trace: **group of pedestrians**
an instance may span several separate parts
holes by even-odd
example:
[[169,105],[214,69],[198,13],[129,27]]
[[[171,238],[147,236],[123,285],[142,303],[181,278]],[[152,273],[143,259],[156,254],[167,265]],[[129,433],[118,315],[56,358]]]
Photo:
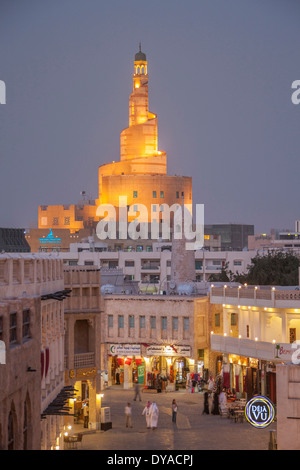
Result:
[[[152,402],[148,401],[142,413],[145,417],[146,421],[146,425],[148,429],[152,429],[154,430],[156,429],[158,424],[159,410],[157,405],[156,402]],[[132,408],[130,403],[127,403],[126,407],[125,408],[125,426],[131,428],[133,427],[132,422]]]
[[211,409],[211,414],[218,415],[221,413],[225,413],[227,408],[227,396],[225,388],[219,393],[216,385],[213,378],[210,377],[208,386],[208,390],[204,394],[204,406],[202,414],[210,414],[209,407],[209,397],[213,395],[213,401]]
[[145,415],[147,429],[151,429],[151,427],[154,431],[156,429],[158,424],[159,410],[157,405],[156,402],[151,403],[149,400],[142,413],[142,415]]
[[[207,390],[204,394],[204,406],[202,414],[219,414],[226,410],[227,404],[227,396],[225,388],[219,394],[217,385],[211,375],[208,381],[208,386]],[[146,428],[155,430],[158,424],[159,410],[155,401],[153,402],[148,401],[142,413],[146,420]],[[126,418],[125,423],[126,427],[132,427],[132,409],[129,402],[125,408],[125,414]],[[178,406],[175,399],[172,400],[171,408],[172,422],[176,424],[178,410]],[[141,402],[141,397],[139,385],[137,382],[135,385],[135,392],[133,400],[135,401],[139,398]],[[210,409],[209,397],[213,397],[212,401],[211,410]]]
[[[147,428],[154,430],[157,428],[158,422],[159,413],[159,409],[155,401],[148,401],[144,409],[143,410],[142,415],[145,416],[146,424]],[[125,426],[131,428],[132,428],[132,408],[130,403],[127,403],[125,410]],[[177,413],[178,411],[178,407],[175,399],[173,399],[171,407],[172,419],[172,423],[176,424]],[[134,402],[138,397],[141,402],[141,397],[140,392],[139,385],[137,382],[135,385],[135,389]]]

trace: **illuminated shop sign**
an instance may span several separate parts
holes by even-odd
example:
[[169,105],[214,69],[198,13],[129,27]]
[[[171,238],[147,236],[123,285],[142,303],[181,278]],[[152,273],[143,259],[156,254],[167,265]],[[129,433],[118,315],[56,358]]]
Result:
[[257,428],[261,429],[265,428],[270,425],[273,421],[275,417],[275,409],[273,404],[268,398],[261,396],[256,396],[247,402],[245,409],[245,414],[248,421],[251,425]]
[[59,238],[54,237],[52,230],[51,228],[50,231],[48,235],[46,237],[42,238],[39,239],[39,242],[45,244],[50,244],[48,243],[56,244],[60,244],[62,240]]
[[147,356],[181,356],[190,357],[191,355],[191,350],[190,346],[177,346],[171,345],[169,346],[159,345],[148,346],[146,352]]
[[127,356],[127,355],[131,356],[140,355],[141,353],[141,348],[139,344],[111,344],[110,347],[110,352],[112,355]]

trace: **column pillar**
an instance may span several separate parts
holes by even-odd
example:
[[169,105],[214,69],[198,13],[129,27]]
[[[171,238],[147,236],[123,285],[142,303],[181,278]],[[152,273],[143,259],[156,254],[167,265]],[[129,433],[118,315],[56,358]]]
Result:
[[66,340],[65,345],[66,343],[66,348],[65,353],[67,357],[67,370],[74,369],[74,327],[75,321],[74,319],[71,315],[70,317],[66,319],[66,326],[65,330]]
[[100,376],[96,377],[88,381],[89,385],[89,424],[90,428],[96,430],[100,430],[101,426],[101,395]]
[[128,389],[132,388],[132,377],[131,366],[124,364],[124,381],[123,386],[124,384],[124,389]]
[[288,343],[289,341],[289,339],[287,339],[287,317],[285,312],[283,312],[282,317],[282,337],[281,341],[284,343]]

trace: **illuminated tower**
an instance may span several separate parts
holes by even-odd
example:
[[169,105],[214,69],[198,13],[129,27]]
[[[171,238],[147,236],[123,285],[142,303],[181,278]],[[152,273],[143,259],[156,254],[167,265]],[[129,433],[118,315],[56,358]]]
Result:
[[[148,98],[148,64],[140,44],[139,51],[135,54],[133,80],[133,88],[129,98],[129,125],[120,133],[120,160],[100,166],[98,174],[99,187],[98,198],[94,201],[82,201],[76,205],[39,205],[39,216],[38,225],[40,229],[67,229],[72,233],[76,232],[81,229],[94,229],[99,219],[96,208],[101,204],[112,204],[116,209],[116,215],[118,220],[119,196],[127,197],[127,205],[134,208],[139,204],[146,206],[149,223],[151,219],[151,210],[159,214],[158,219],[162,222],[162,204],[170,207],[174,204],[181,204],[181,197],[184,196],[184,204],[192,204],[192,177],[167,175],[167,156],[165,151],[158,150],[157,115],[149,111]],[[133,215],[128,217],[129,222],[137,216]],[[186,154],[181,158],[187,158]]]
[[[121,161],[133,159],[137,156],[142,157],[149,157],[158,156],[157,141],[157,118],[155,114],[149,112],[148,105],[148,79],[146,55],[141,50],[135,55],[133,81],[133,90],[129,99],[129,127],[125,129],[121,132]],[[159,155],[163,154],[160,151]]]
[[133,80],[133,88],[129,98],[129,126],[122,130],[120,137],[120,161],[106,164],[99,167],[99,198],[96,204],[113,204],[117,209],[119,202],[119,196],[126,196],[128,205],[142,204],[146,206],[150,219],[151,211],[151,206],[156,205],[158,212],[162,204],[172,205],[176,203],[181,205],[181,198],[184,194],[184,204],[192,204],[192,177],[167,175],[167,157],[166,152],[158,149],[157,115],[149,111],[148,86],[149,81],[147,57],[141,50],[141,45],[139,51],[135,54]]

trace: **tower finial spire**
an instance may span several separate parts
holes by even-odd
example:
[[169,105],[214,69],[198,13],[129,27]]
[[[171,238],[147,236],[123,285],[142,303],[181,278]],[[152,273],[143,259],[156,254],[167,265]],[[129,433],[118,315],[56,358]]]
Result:
[[139,42],[139,52],[141,52],[141,42]]

